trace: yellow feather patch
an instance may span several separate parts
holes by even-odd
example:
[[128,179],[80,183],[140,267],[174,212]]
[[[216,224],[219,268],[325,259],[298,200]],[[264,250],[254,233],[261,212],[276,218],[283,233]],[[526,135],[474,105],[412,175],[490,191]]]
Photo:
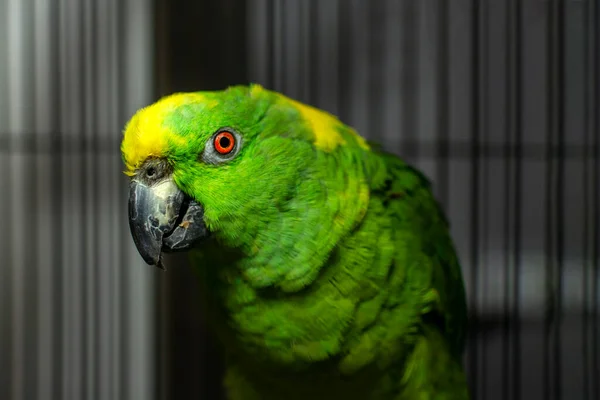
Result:
[[252,83],[250,87],[250,95],[251,97],[255,97],[261,94],[264,90],[264,88],[259,84]]
[[216,100],[208,99],[200,93],[177,93],[163,98],[153,104],[139,110],[131,119],[126,126],[121,149],[127,169],[124,173],[130,176],[134,174],[136,169],[140,167],[146,159],[153,157],[160,157],[164,156],[170,141],[183,140],[162,124],[164,119],[179,106],[191,103],[204,103],[208,108],[216,105]]
[[[345,145],[346,142],[340,133],[335,129],[343,125],[337,118],[330,114],[321,110],[288,98],[291,103],[301,114],[303,119],[311,125],[315,138],[315,146],[320,149],[328,152],[332,151],[340,145]],[[348,130],[352,135],[358,144],[367,151],[369,147],[364,139],[348,126]]]

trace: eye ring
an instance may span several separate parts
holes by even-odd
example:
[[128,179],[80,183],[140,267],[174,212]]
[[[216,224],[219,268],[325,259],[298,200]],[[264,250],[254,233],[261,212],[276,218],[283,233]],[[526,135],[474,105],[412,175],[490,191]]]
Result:
[[229,161],[237,156],[244,144],[243,136],[239,134],[237,130],[231,127],[224,126],[218,129],[209,137],[205,143],[205,146],[200,156],[201,161],[207,164],[218,165]]
[[218,153],[222,155],[226,155],[230,153],[234,150],[236,142],[236,138],[230,131],[225,130],[220,132],[214,137],[213,141],[213,145],[215,149]]

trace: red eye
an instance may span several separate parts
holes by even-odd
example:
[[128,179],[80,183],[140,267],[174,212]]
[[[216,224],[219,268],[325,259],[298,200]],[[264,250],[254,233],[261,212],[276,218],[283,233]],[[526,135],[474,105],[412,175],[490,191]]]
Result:
[[214,139],[214,147],[218,153],[224,155],[230,153],[234,149],[235,143],[235,138],[233,134],[227,131],[224,131],[217,134]]

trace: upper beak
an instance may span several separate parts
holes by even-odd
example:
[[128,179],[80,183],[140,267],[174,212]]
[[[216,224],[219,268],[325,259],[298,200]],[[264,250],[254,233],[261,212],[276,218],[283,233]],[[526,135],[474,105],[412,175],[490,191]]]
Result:
[[161,262],[161,252],[166,251],[173,251],[187,249],[199,238],[208,235],[203,219],[203,208],[196,202],[187,198],[178,188],[172,178],[168,178],[155,183],[149,184],[135,179],[130,182],[129,207],[129,223],[134,242],[145,263],[163,268]]
[[174,228],[184,199],[184,194],[178,189],[173,180],[170,178],[150,185],[134,180],[130,183],[129,208],[129,225],[136,247],[145,262],[151,265],[159,265],[164,236],[171,232]]

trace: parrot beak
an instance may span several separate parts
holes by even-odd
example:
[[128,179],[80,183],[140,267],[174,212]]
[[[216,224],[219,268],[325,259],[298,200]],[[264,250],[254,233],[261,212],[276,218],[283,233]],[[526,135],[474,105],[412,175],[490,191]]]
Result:
[[129,224],[132,236],[137,249],[146,263],[164,269],[161,260],[161,253],[184,250],[192,246],[198,239],[207,235],[207,230],[203,220],[203,209],[201,205],[190,199],[178,188],[172,178],[168,178],[151,184],[134,179],[130,183],[129,206]]

